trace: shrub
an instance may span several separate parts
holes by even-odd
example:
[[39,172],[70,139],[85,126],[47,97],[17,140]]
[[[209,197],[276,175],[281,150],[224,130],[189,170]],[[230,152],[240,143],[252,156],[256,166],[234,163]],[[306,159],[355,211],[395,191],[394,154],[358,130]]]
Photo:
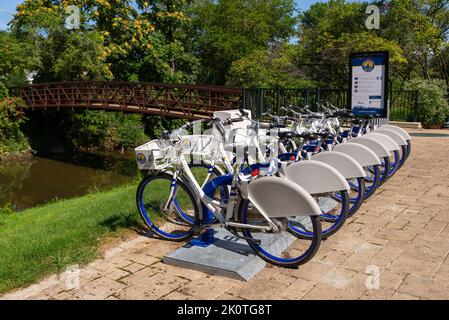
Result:
[[11,98],[5,98],[0,101],[0,155],[5,154],[14,154],[23,152],[29,149],[29,145],[27,140],[21,131],[20,126],[26,120],[22,113],[16,108],[19,103],[19,100]]
[[185,124],[187,120],[179,119],[175,119],[165,118],[158,116],[153,116],[145,115],[143,121],[146,129],[146,133],[152,138],[161,138],[163,131],[166,130],[171,131]]
[[418,98],[419,116],[420,120],[424,126],[436,125],[440,125],[444,123],[449,115],[449,105],[446,98],[447,92],[447,86],[443,80],[431,80],[413,79],[406,83],[404,89],[409,90],[418,90]]
[[14,209],[12,205],[13,204],[8,203],[2,207],[0,207],[0,216],[3,215],[10,215],[14,213],[15,213]]
[[113,112],[95,111],[88,111],[78,112],[73,114],[68,135],[72,149],[93,148],[113,149],[134,147],[142,143],[147,140],[142,123],[142,116],[137,114],[126,114]]

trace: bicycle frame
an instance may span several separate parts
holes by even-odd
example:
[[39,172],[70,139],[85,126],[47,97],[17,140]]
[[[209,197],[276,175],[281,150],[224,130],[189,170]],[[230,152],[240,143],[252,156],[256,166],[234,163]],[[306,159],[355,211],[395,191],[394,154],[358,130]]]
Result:
[[[225,216],[223,216],[218,208],[222,208],[222,204],[206,194],[195,178],[182,152],[179,155],[178,169],[175,170],[173,174],[173,182],[171,186],[170,196],[165,207],[167,208],[176,196],[176,181],[180,175],[184,175],[187,177],[186,181],[202,204],[202,208],[200,212],[200,222],[207,222],[201,226],[210,227],[217,224],[212,224],[213,219],[209,214],[211,213],[219,222],[218,226],[253,229],[265,231],[274,231],[278,230],[276,224],[261,210],[259,210],[264,219],[268,222],[268,226],[258,226],[247,224],[243,224],[230,221],[235,214],[235,205],[242,199],[238,192],[231,192],[238,189],[239,175],[236,170],[233,170],[231,165],[229,168],[235,172],[230,173],[228,177],[232,176],[230,199],[228,199]],[[222,181],[217,187],[224,185],[228,186],[229,179],[226,181]],[[207,183],[213,182],[221,177],[218,177]],[[242,184],[249,182],[242,180]],[[215,165],[215,161],[211,162]]]

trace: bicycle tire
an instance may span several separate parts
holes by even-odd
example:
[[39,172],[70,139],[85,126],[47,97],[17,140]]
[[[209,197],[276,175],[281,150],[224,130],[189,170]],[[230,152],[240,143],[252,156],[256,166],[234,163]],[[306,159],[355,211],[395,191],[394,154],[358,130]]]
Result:
[[173,182],[173,175],[165,172],[152,175],[148,175],[141,180],[136,192],[136,202],[139,213],[144,223],[153,233],[166,240],[178,242],[179,241],[185,241],[193,236],[193,229],[199,220],[199,205],[195,197],[193,192],[188,185],[178,178],[176,181],[176,187],[183,189],[189,199],[194,211],[194,222],[187,225],[188,230],[179,234],[173,234],[163,231],[155,222],[156,219],[151,217],[152,214],[148,213],[144,203],[143,194],[147,185],[151,182],[157,179],[169,180],[171,186]]

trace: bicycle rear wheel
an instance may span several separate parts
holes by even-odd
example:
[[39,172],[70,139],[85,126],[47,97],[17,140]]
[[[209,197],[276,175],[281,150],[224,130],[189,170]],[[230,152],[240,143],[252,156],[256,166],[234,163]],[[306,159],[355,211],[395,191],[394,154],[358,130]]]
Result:
[[350,217],[354,215],[360,208],[365,198],[365,182],[363,178],[354,178],[352,179],[348,179],[348,182],[350,186],[349,201],[349,206],[348,217]]
[[401,168],[404,164],[407,158],[407,146],[403,145],[401,147],[401,157],[399,165],[399,168]]
[[408,159],[411,153],[412,147],[411,140],[407,140],[408,146],[407,144],[407,148],[406,159]]
[[[189,238],[193,235],[193,228],[198,220],[199,214],[198,204],[192,192],[187,185],[179,179],[174,180],[173,175],[166,173],[161,173],[156,175],[151,175],[143,178],[137,189],[136,196],[136,201],[139,212],[146,226],[150,228],[152,232],[164,239],[172,241],[183,241]],[[179,214],[182,211],[185,216]],[[186,222],[186,217],[190,218]]]
[[[279,226],[280,230],[278,233],[274,233],[264,232],[253,229],[243,228],[242,233],[245,237],[249,238],[248,243],[253,250],[264,260],[275,265],[293,268],[305,263],[313,257],[319,248],[321,241],[321,224],[319,216],[316,215],[312,216],[302,216],[271,219]],[[260,226],[268,226],[268,223],[258,210],[253,206],[249,200],[245,200],[240,203],[238,211],[238,215],[240,223]],[[312,237],[309,239],[300,239],[292,233],[290,226],[298,222],[309,225],[312,231]],[[261,241],[260,245],[252,240],[252,239]]]
[[364,167],[365,174],[366,174],[364,178],[365,188],[365,194],[364,196],[365,200],[371,197],[374,193],[378,187],[380,183],[380,165],[376,165],[374,166]]
[[[322,228],[322,238],[325,239],[336,233],[344,224],[348,216],[349,208],[349,195],[347,190],[323,194],[313,196],[322,210],[322,214],[318,217],[320,217]],[[311,239],[314,235],[314,230],[310,224],[299,224],[291,225],[291,231],[298,237],[304,239]]]
[[399,169],[400,165],[401,158],[400,157],[398,149],[393,152],[393,155],[390,155],[390,164],[389,173],[389,177],[393,176],[397,171]]
[[385,157],[381,159],[380,172],[380,177],[381,175],[380,181],[380,185],[384,184],[388,179],[390,176],[390,159],[389,157]]

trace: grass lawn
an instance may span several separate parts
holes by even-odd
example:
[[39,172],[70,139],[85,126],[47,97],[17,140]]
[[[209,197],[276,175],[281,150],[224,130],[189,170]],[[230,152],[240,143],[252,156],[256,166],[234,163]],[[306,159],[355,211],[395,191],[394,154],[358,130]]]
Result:
[[29,209],[19,213],[0,214],[0,293],[30,284],[49,274],[63,271],[67,265],[78,264],[82,265],[94,259],[98,254],[98,248],[105,237],[116,234],[125,228],[139,228],[141,224],[135,203],[135,197],[136,185],[128,185],[106,192],[93,194],[74,199],[64,200],[34,208]]
[[[47,275],[64,271],[67,266],[74,264],[85,265],[98,256],[98,249],[104,239],[129,229],[141,230],[142,225],[135,201],[136,184],[116,188],[110,191],[96,193],[73,199],[63,200],[18,212],[5,213],[0,210],[0,294],[10,290],[31,284]],[[160,199],[166,200],[172,180],[162,180],[145,189],[143,198],[153,219],[157,216],[160,205]],[[199,181],[204,181],[208,168],[193,168],[192,172]],[[191,204],[186,195],[179,191],[177,195],[178,202],[184,208]]]

